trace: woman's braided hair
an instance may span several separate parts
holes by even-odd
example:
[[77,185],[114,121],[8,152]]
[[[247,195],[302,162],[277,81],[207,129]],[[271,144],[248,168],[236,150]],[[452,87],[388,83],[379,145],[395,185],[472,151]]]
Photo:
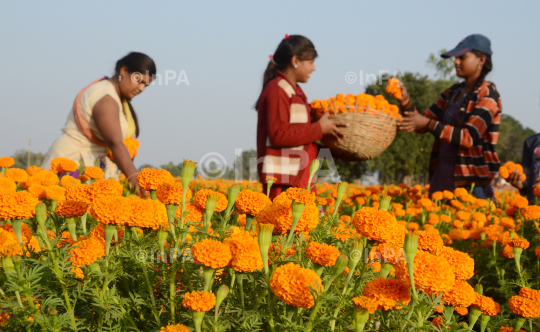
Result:
[[486,55],[486,60],[481,71],[480,75],[477,80],[473,88],[462,101],[462,105],[459,114],[457,115],[453,124],[456,127],[463,127],[467,113],[466,111],[470,102],[473,101],[473,97],[475,96],[474,90],[475,92],[483,83],[486,77],[492,70],[493,66],[492,62],[491,55],[489,55],[479,51],[473,50],[472,53],[479,57]]

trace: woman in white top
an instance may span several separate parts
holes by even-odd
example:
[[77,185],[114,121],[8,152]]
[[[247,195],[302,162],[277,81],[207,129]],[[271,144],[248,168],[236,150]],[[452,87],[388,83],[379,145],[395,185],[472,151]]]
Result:
[[[156,67],[154,61],[145,54],[133,52],[117,61],[113,78],[103,78],[93,82],[79,93],[60,136],[47,153],[41,167],[48,170],[52,160],[57,157],[62,157],[70,159],[85,166],[94,166],[98,158],[105,171],[105,177],[117,178],[121,170],[135,189],[137,184],[136,178],[137,172],[129,152],[123,140],[130,137],[136,138],[139,134],[139,127],[136,115],[130,102],[132,98],[143,92],[153,79],[156,73]],[[108,151],[112,152],[114,163],[107,157]]]

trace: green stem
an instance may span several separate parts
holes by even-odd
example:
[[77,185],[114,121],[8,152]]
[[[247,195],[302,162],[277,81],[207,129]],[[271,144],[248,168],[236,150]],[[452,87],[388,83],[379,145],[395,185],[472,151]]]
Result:
[[161,326],[161,324],[158,312],[156,310],[156,306],[153,292],[152,288],[152,284],[150,282],[149,278],[146,263],[142,262],[144,278],[147,285],[147,288],[152,305],[152,310],[156,320],[158,326]]

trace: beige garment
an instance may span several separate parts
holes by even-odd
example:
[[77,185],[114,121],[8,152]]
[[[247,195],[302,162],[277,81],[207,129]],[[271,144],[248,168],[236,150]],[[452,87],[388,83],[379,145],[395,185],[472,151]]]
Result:
[[[73,111],[70,111],[67,121],[63,129],[63,133],[54,143],[46,155],[41,167],[48,170],[52,159],[58,157],[62,157],[70,159],[85,166],[94,166],[97,159],[105,160],[105,178],[117,178],[120,173],[115,163],[107,157],[107,147],[100,146],[93,143],[79,131],[74,118]],[[92,115],[94,105],[104,96],[109,95],[118,103],[119,110],[123,110],[121,101],[113,84],[107,80],[103,80],[90,86],[83,94],[81,100],[81,108],[82,114],[92,131],[99,139],[104,140],[96,125]],[[123,140],[128,137],[128,121],[123,111],[119,111],[119,117]]]

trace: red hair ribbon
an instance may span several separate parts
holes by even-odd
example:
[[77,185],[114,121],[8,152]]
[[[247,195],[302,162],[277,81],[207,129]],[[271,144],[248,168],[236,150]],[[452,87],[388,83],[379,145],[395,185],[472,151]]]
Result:
[[290,38],[291,37],[287,34],[286,34],[284,39],[286,40]]

